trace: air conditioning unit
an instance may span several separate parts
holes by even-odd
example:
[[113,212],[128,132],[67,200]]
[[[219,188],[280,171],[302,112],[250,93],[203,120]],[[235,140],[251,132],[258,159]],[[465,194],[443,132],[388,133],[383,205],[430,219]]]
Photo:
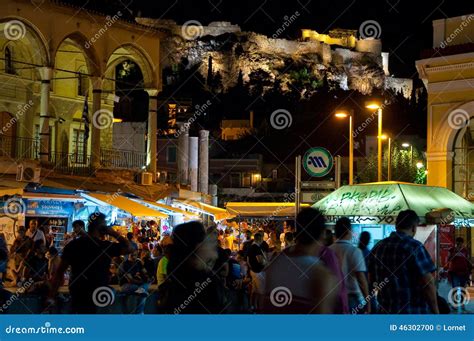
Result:
[[153,177],[152,173],[148,172],[143,172],[139,174],[139,184],[142,185],[152,185],[153,181]]
[[22,163],[17,166],[16,180],[18,181],[25,182],[30,182],[39,183],[40,181],[41,169],[37,164],[31,163]]

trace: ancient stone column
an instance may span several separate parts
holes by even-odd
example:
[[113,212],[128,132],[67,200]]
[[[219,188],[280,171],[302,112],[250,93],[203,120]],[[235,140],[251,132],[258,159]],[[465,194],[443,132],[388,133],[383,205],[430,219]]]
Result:
[[210,184],[209,187],[209,193],[211,196],[211,204],[214,206],[218,206],[218,200],[217,193],[218,189],[216,184]]
[[382,59],[382,64],[383,70],[385,75],[388,76],[390,75],[389,68],[389,53],[387,52],[383,52],[381,53]]
[[53,69],[49,67],[42,67],[38,69],[41,80],[41,87],[40,110],[40,150],[39,154],[41,163],[46,163],[49,161],[50,147],[49,145],[50,141],[50,130],[49,123],[50,115],[49,111],[50,99],[50,83],[53,73]]
[[179,130],[178,145],[178,183],[184,185],[188,185],[188,179],[189,157],[189,134],[188,125],[184,123],[178,123]]
[[195,191],[196,193],[198,190],[198,158],[199,142],[199,138],[197,137],[189,137],[189,176],[191,191]]
[[102,79],[98,77],[92,77],[92,110],[89,114],[90,121],[91,143],[91,163],[94,170],[100,168],[100,160],[101,130],[105,128],[109,125],[109,127],[113,118],[113,114],[105,111],[101,110]]
[[147,143],[147,160],[148,170],[152,173],[154,181],[157,181],[156,177],[157,169],[157,129],[158,123],[157,119],[158,101],[158,89],[146,89],[149,96],[148,122]]
[[205,130],[201,130],[199,133],[199,191],[205,194],[208,194],[208,188],[209,166],[209,131]]

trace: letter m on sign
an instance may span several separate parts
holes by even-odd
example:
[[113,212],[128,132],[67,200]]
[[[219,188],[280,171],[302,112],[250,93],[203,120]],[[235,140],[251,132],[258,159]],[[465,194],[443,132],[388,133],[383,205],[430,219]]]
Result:
[[324,168],[328,167],[327,166],[324,160],[321,156],[319,156],[314,158],[316,163],[317,163],[318,167]]

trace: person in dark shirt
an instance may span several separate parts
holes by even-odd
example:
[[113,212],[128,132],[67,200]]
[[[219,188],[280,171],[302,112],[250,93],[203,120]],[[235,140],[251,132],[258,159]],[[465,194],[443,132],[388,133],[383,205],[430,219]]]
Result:
[[242,246],[242,249],[244,257],[246,257],[248,256],[248,252],[252,244],[253,244],[252,233],[249,229],[245,233],[245,241]]
[[144,314],[146,299],[148,295],[149,281],[149,277],[143,263],[138,257],[138,251],[134,251],[129,256],[119,267],[119,281],[121,288],[121,292],[127,294],[139,294],[141,297],[138,306],[133,308],[133,313]]
[[20,225],[17,231],[17,236],[10,250],[14,261],[14,266],[12,272],[14,277],[13,279],[15,283],[20,283],[21,281],[24,269],[24,261],[33,248],[33,243],[32,239],[26,236],[26,228]]
[[0,287],[2,287],[2,283],[7,271],[7,265],[9,257],[8,249],[4,233],[0,233]]
[[24,278],[32,279],[35,283],[44,281],[47,277],[48,265],[48,261],[46,257],[46,249],[45,245],[42,240],[38,240],[34,242],[33,251],[25,260],[24,264],[25,266]]
[[138,250],[138,245],[134,240],[134,234],[132,232],[128,232],[127,234],[127,238],[131,244],[134,249],[134,250]]
[[142,261],[138,257],[138,251],[134,251],[129,255],[128,259],[121,264],[119,268],[119,283],[122,287],[122,291],[133,291],[137,290],[141,286],[148,282],[148,276],[146,270],[143,265]]
[[[57,272],[52,281],[52,288],[50,294],[50,299],[54,298],[63,279],[65,272],[70,265],[71,269],[71,276],[69,284],[69,288],[72,301],[72,307],[73,313],[89,314],[95,313],[97,307],[94,303],[98,297],[93,297],[94,293],[99,293],[96,289],[107,286],[109,281],[109,271],[113,257],[128,254],[134,251],[131,243],[117,232],[107,226],[105,214],[100,213],[94,213],[89,217],[88,234],[72,241],[65,246]],[[117,240],[117,243],[104,240],[105,236],[109,236]]]
[[253,243],[249,248],[248,255],[247,253],[248,261],[249,265],[252,272],[256,273],[260,273],[263,269],[266,264],[266,257],[264,248],[263,243],[263,237],[260,233],[256,233]]
[[359,237],[359,241],[358,248],[361,249],[364,258],[366,263],[367,263],[370,252],[369,247],[368,249],[369,242],[370,244],[371,237],[370,233],[367,231],[362,231]]
[[156,272],[156,268],[155,263],[151,257],[151,252],[148,250],[142,250],[141,253],[141,259],[144,269],[145,269],[150,282],[151,283],[156,283],[156,277],[155,279]]
[[267,263],[266,253],[265,249],[268,248],[268,244],[264,247],[263,234],[258,231],[254,236],[254,241],[250,248],[247,256],[248,262],[250,269],[250,273],[252,281],[251,303],[256,311],[261,304],[264,292],[265,279],[264,274],[262,271]]
[[217,256],[217,245],[215,236],[206,233],[203,226],[200,222],[193,221],[176,226],[173,231],[172,238],[173,243],[167,268],[167,279],[159,288],[159,306],[164,313],[175,314],[219,314],[227,312],[229,305],[227,291],[221,279],[212,272]]

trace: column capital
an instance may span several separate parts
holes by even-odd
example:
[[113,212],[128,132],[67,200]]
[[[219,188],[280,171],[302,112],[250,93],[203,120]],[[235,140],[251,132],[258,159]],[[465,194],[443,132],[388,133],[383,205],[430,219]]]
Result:
[[43,67],[38,67],[37,69],[39,73],[40,77],[42,81],[49,81],[52,79],[53,73],[53,68],[45,66]]
[[157,97],[159,93],[159,90],[155,88],[145,88],[144,90],[148,93],[149,97]]
[[207,130],[200,130],[199,132],[199,136],[201,139],[205,139],[209,137],[209,131]]

